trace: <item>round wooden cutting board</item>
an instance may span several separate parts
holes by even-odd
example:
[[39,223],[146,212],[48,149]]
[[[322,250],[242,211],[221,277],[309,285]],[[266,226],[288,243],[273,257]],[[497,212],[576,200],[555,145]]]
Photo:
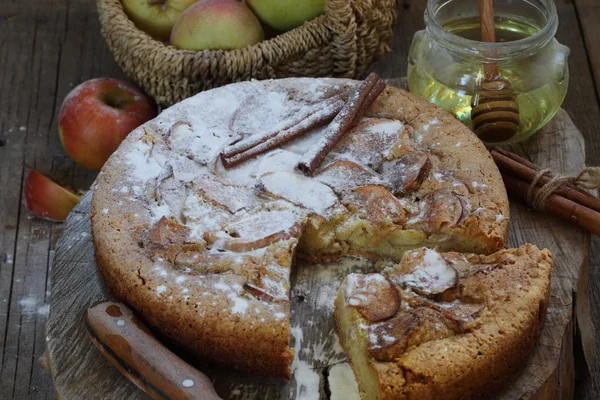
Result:
[[[553,217],[533,211],[518,203],[511,202],[510,247],[528,242],[551,249],[554,257],[551,293],[547,317],[542,335],[526,366],[502,392],[495,395],[493,399],[569,399],[573,397],[575,366],[581,366],[584,374],[593,356],[593,328],[590,320],[587,283],[590,235]],[[58,397],[66,399],[142,399],[147,397],[104,359],[87,335],[83,322],[84,311],[95,301],[111,298],[97,273],[88,215],[92,196],[89,192],[67,220],[64,236],[57,245],[51,278],[52,296],[50,313],[46,328],[47,332],[46,350],[42,362],[52,378]],[[327,266],[297,266],[292,274],[292,325],[301,360],[307,362],[319,376],[321,399],[329,396],[329,368],[346,360],[338,344],[331,310],[333,298],[342,279],[350,271],[359,267],[365,268],[366,261],[350,259]],[[560,110],[556,117],[539,133],[530,140],[511,149],[529,158],[538,165],[550,168],[558,173],[574,174],[584,167],[584,140],[565,111]],[[242,375],[229,370],[199,365],[200,369],[211,378],[219,395],[226,399],[289,399],[303,393],[294,380],[289,381]]]

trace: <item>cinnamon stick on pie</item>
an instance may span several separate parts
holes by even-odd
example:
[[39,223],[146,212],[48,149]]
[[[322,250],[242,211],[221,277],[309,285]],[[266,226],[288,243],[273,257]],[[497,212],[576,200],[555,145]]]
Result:
[[251,136],[237,143],[226,147],[221,153],[224,158],[228,158],[248,150],[265,142],[277,136],[281,133],[296,128],[304,121],[312,121],[317,120],[319,115],[326,114],[337,114],[341,108],[340,104],[343,104],[341,95],[336,95],[316,104],[308,110],[298,114],[280,124],[273,130]]
[[242,141],[230,146],[226,147],[221,154],[221,159],[225,169],[239,164],[267,151],[282,145],[287,142],[304,134],[332,119],[341,110],[344,105],[343,101],[340,99],[332,103],[324,104],[324,108],[312,114],[305,119],[294,125],[282,130],[258,135],[255,140],[253,135],[246,141]]
[[309,176],[313,174],[327,155],[335,145],[350,129],[362,116],[368,107],[372,104],[385,88],[385,84],[377,74],[371,73],[351,97],[339,113],[330,124],[320,140],[310,149],[304,155],[296,167],[300,171]]
[[282,124],[283,128],[279,127],[270,131],[248,137],[248,138],[226,147],[221,151],[221,159],[225,168],[229,168],[248,160],[262,153],[279,146],[310,131],[315,128],[324,124],[333,118],[338,114],[344,105],[344,102],[339,94],[329,98],[320,103],[316,104],[314,108],[297,116]]
[[224,148],[220,155],[224,167],[229,168],[235,166],[300,136],[325,123],[333,118],[322,138],[317,144],[306,153],[296,168],[307,175],[312,175],[335,144],[356,122],[360,120],[368,108],[377,98],[385,88],[385,84],[376,74],[371,73],[345,104],[339,95],[334,96],[317,105],[319,110],[306,112],[284,123],[284,127],[255,135]]
[[354,125],[358,124],[360,120],[364,115],[366,111],[374,102],[384,90],[386,86],[385,82],[379,78],[375,86],[369,93],[367,97],[358,111],[353,124]]

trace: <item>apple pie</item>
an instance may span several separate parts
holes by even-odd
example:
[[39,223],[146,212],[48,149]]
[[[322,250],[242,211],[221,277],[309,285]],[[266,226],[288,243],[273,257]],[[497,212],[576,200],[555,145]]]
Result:
[[[130,305],[163,339],[203,359],[253,373],[289,377],[293,351],[290,347],[290,273],[295,257],[317,262],[335,260],[345,254],[398,263],[407,250],[424,247],[488,255],[505,247],[509,215],[507,196],[499,172],[483,144],[454,117],[419,97],[388,86],[359,122],[338,142],[312,177],[299,173],[295,167],[302,155],[321,137],[324,127],[316,127],[297,139],[227,169],[219,159],[223,149],[243,138],[289,129],[343,101],[358,83],[353,80],[300,78],[239,83],[204,92],[171,107],[131,133],[102,169],[95,186],[91,219],[97,262],[103,279],[116,296]],[[432,301],[421,292],[414,299]]]

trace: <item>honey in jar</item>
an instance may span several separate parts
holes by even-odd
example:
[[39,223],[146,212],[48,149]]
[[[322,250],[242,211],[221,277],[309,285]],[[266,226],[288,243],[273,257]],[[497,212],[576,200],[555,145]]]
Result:
[[409,56],[408,80],[410,91],[416,93],[452,113],[472,129],[471,112],[472,99],[484,78],[484,63],[495,63],[498,67],[500,78],[511,83],[519,110],[519,124],[517,133],[509,139],[498,143],[486,143],[490,145],[515,143],[532,135],[547,123],[558,110],[566,94],[568,83],[568,48],[558,43],[554,37],[558,24],[555,6],[552,0],[494,0],[496,43],[481,42],[480,24],[477,0],[429,0],[425,14],[426,30],[415,33]]

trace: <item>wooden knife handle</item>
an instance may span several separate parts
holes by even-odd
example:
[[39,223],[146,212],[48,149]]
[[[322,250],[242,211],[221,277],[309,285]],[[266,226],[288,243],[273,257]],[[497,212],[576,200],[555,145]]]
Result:
[[202,373],[188,364],[161,344],[142,322],[137,318],[129,308],[120,303],[109,301],[103,301],[95,304],[86,311],[85,320],[86,327],[94,343],[105,357],[123,374],[154,399],[191,399],[214,400],[219,399],[210,380]]

